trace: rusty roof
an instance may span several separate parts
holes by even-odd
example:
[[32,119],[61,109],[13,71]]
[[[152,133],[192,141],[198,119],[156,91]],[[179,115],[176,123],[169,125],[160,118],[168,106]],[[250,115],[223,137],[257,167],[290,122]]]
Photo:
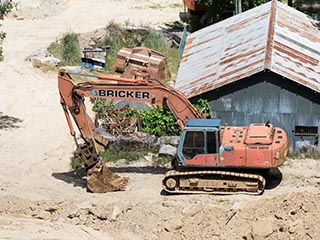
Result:
[[316,26],[316,22],[304,14],[280,2],[274,0],[260,6],[237,15],[193,33],[188,36],[178,72],[175,88],[181,91],[189,98],[209,91],[268,69],[273,72],[304,85],[320,93],[320,31]]

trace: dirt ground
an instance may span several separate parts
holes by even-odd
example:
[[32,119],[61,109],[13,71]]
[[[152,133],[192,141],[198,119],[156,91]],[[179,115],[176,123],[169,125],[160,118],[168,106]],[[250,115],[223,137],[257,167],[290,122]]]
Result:
[[130,0],[112,1],[92,0],[88,1],[72,0],[20,0],[19,10],[0,23],[3,31],[7,32],[7,37],[3,45],[5,58],[0,64],[0,206],[0,239],[216,239],[320,239],[320,161],[309,159],[289,160],[279,169],[271,174],[264,194],[260,196],[240,195],[166,195],[162,193],[161,180],[165,169],[156,169],[141,165],[123,168],[115,166],[112,170],[130,178],[126,191],[103,194],[94,194],[86,192],[85,181],[70,170],[69,164],[75,145],[69,134],[66,122],[59,101],[56,72],[44,73],[32,66],[25,58],[38,50],[44,49],[63,33],[70,31],[85,33],[106,26],[110,20],[120,23],[142,24],[157,27],[166,22],[178,20],[178,15],[182,8],[174,7],[181,0],[152,0],[146,1]]

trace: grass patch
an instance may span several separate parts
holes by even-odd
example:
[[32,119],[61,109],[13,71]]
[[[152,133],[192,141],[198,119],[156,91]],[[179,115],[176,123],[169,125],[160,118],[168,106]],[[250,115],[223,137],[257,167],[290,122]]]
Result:
[[[104,39],[95,41],[97,45],[103,45],[110,46],[107,57],[107,61],[108,69],[103,73],[115,73],[115,65],[117,54],[122,47],[135,47],[140,46],[152,49],[166,56],[167,64],[170,72],[173,77],[175,77],[178,71],[179,62],[178,53],[178,49],[171,47],[166,38],[161,32],[158,32],[153,29],[147,27],[143,27],[132,30],[128,30],[113,22],[110,22],[105,29],[106,33]],[[60,66],[64,66],[68,65],[71,66],[80,65],[80,61],[82,54],[79,41],[79,35],[71,32],[63,34],[61,38],[50,44],[47,49],[49,53],[61,60]],[[128,20],[125,24],[126,26],[130,25]]]
[[81,50],[79,40],[79,35],[75,33],[65,33],[60,40],[56,40],[56,41],[51,43],[47,49],[49,53],[55,56],[60,59],[61,59],[61,65],[67,65],[71,66],[80,65],[81,55]]
[[[179,61],[178,56],[178,49],[171,49],[167,40],[164,35],[150,28],[146,27],[141,27],[141,29],[129,30],[124,29],[119,25],[111,21],[106,27],[106,37],[101,41],[96,44],[101,45],[109,45],[110,47],[107,58],[107,62],[109,67],[109,71],[114,72],[116,67],[114,67],[116,60],[117,54],[122,47],[135,47],[140,46],[152,49],[159,52],[163,54],[167,57],[168,66],[172,74],[177,73],[178,65]],[[126,25],[130,25],[127,22]]]
[[166,56],[167,64],[168,67],[172,77],[172,79],[175,79],[178,71],[180,59],[179,60],[178,51],[180,51],[176,48],[168,48],[163,51],[163,54]]
[[288,154],[288,158],[295,159],[303,159],[307,158],[316,159],[320,159],[320,148],[314,146],[308,145],[303,147],[298,150],[294,150],[292,151]]
[[166,7],[159,4],[155,4],[150,6],[149,7],[149,8],[154,9],[160,10],[158,9],[163,9]]
[[147,155],[148,151],[144,150],[131,152],[123,150],[121,150],[121,151],[110,148],[99,154],[104,162],[116,162],[121,159],[126,159],[126,161],[131,162],[139,160],[143,158]]
[[63,49],[62,44],[58,41],[60,40],[55,40],[57,41],[53,42],[49,45],[47,49],[49,53],[61,59],[63,55]]
[[172,8],[181,8],[184,6],[181,4],[170,4],[169,7]]
[[159,158],[158,156],[155,160],[155,164],[158,166],[162,166],[172,162],[173,157],[171,156],[160,156]]
[[72,33],[68,33],[64,35],[62,39],[62,44],[63,48],[62,49],[62,53],[63,61],[65,65],[79,65],[80,63],[81,55],[81,51],[80,47],[79,38],[78,34]]
[[79,168],[83,167],[84,166],[80,156],[78,156],[75,152],[73,157],[72,157],[70,165],[73,170]]

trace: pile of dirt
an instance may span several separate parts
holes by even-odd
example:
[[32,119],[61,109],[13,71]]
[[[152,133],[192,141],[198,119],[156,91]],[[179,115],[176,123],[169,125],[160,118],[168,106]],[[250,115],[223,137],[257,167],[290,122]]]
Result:
[[[203,239],[239,239],[254,240],[265,239],[269,240],[280,239],[316,239],[320,234],[318,213],[320,212],[320,183],[319,176],[314,174],[319,172],[319,161],[310,159],[298,159],[290,161],[280,169],[286,174],[279,185],[272,189],[267,189],[261,196],[242,195],[168,195],[158,192],[159,188],[154,184],[161,181],[162,174],[154,170],[146,170],[141,161],[136,166],[132,163],[126,171],[133,169],[132,173],[126,173],[130,178],[128,187],[125,192],[102,194],[87,194],[76,199],[68,199],[63,196],[56,199],[33,201],[12,195],[5,195],[0,198],[0,214],[10,216],[22,216],[27,219],[40,220],[53,223],[71,225],[91,229],[114,239]],[[296,170],[298,167],[303,170],[305,177],[301,176]],[[114,171],[118,167],[113,167]]]
[[302,192],[282,195],[244,204],[234,203],[232,206],[229,202],[218,201],[204,202],[197,200],[183,202],[176,201],[174,197],[163,197],[161,201],[150,202],[122,201],[117,203],[97,202],[92,199],[81,202],[67,200],[53,201],[42,201],[32,202],[12,196],[1,198],[1,206],[0,213],[10,215],[23,215],[28,218],[40,219],[46,221],[55,222],[88,227],[101,232],[105,232],[117,239],[128,239],[128,236],[139,239],[245,239],[249,240],[266,239],[316,239],[320,234],[318,213],[320,212],[320,192]]

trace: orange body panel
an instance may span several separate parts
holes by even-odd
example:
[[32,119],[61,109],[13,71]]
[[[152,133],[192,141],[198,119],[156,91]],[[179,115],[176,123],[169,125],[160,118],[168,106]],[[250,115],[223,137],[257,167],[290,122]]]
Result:
[[204,6],[198,4],[198,2],[197,4],[195,0],[183,0],[184,3],[187,8],[194,11],[201,11],[206,10],[208,9]]
[[191,159],[185,159],[185,166],[198,166],[224,168],[241,168],[264,169],[276,168],[284,162],[288,149],[288,140],[286,134],[282,129],[271,126],[273,125],[257,124],[252,124],[248,127],[238,126],[224,126],[220,128],[220,143],[219,154],[200,154]]

